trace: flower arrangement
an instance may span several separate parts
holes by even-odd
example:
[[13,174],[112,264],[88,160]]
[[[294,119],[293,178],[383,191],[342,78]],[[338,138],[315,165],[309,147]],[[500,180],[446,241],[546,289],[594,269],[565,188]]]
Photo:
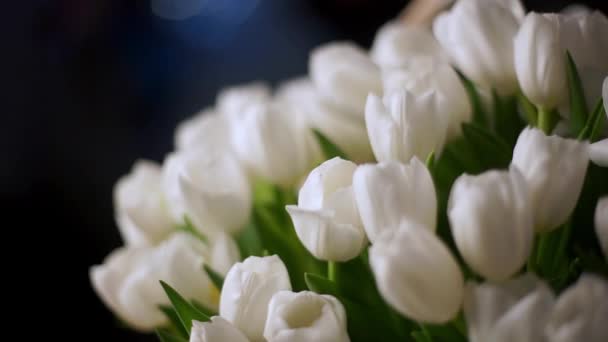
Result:
[[328,43],[311,52],[309,75],[283,84],[273,93],[262,83],[245,84],[221,91],[214,108],[207,109],[177,127],[174,151],[161,164],[141,160],[115,185],[115,216],[126,246],[112,252],[102,264],[91,268],[90,275],[94,290],[119,319],[140,332],[155,331],[162,342],[270,341],[455,341],[608,342],[608,144],[606,124],[608,96],[608,20],[602,13],[579,9],[557,14],[526,13],[518,1],[459,0],[427,27],[392,21],[379,30],[370,52],[347,42]]

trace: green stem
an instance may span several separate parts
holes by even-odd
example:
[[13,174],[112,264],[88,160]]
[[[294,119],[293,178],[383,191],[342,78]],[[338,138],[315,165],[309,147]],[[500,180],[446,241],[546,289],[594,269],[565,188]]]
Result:
[[572,226],[571,222],[567,222],[560,232],[558,246],[555,253],[555,257],[553,259],[551,270],[553,273],[557,270],[565,252],[566,247],[570,239],[571,232]]
[[556,122],[555,112],[540,107],[538,108],[537,127],[540,129],[546,134],[549,135],[553,129]]
[[537,248],[535,265],[536,263],[537,270],[539,270],[542,268],[544,259],[545,258],[548,241],[549,236],[547,235],[549,234],[543,234],[539,236],[539,242]]
[[337,266],[336,262],[332,261],[328,261],[327,266],[328,275],[328,279],[331,281],[336,282],[337,276]]

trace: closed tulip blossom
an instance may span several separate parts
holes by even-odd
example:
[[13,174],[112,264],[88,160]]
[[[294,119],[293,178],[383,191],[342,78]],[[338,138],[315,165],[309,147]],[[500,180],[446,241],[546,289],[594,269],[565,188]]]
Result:
[[545,335],[548,341],[555,342],[575,342],[579,341],[592,342],[604,342],[608,336],[608,324],[605,323],[608,316],[608,281],[600,276],[591,274],[583,274],[576,283],[564,291],[559,297],[552,311],[545,328]]
[[454,69],[447,62],[431,58],[419,58],[411,61],[406,67],[395,70],[393,69],[383,72],[383,83],[385,94],[404,89],[414,94],[420,94],[433,91],[444,100],[439,102],[437,111],[445,116],[448,120],[447,139],[450,140],[457,137],[461,134],[461,127],[462,123],[471,121],[472,117],[472,110],[470,102],[463,84]]
[[153,161],[139,160],[134,165],[131,173],[119,179],[114,188],[114,207],[116,221],[123,239],[127,245],[140,246],[153,245],[160,242],[170,234],[174,227],[173,221],[166,207],[166,198],[161,186],[161,167]]
[[382,89],[380,70],[361,48],[349,42],[338,42],[322,45],[312,51],[309,62],[309,74],[316,87],[324,98],[339,107],[361,118],[365,105],[366,98],[369,92],[379,93]]
[[488,171],[476,176],[464,174],[456,179],[451,191],[448,204],[448,216],[453,236],[457,247],[467,264],[475,271],[487,279],[494,281],[503,281],[514,275],[525,263],[531,251],[534,231],[531,203],[527,184],[521,173],[516,168],[509,171]]
[[202,233],[208,235],[213,235],[223,231],[233,234],[241,230],[245,225],[249,217],[252,204],[250,185],[242,165],[230,154],[223,153],[219,151],[204,153],[194,150],[185,150],[172,153],[165,159],[163,174],[163,188],[167,197],[167,203],[175,220],[179,222],[186,216],[190,218],[196,228]]
[[513,341],[522,342],[535,342],[544,341],[544,328],[547,322],[555,301],[554,295],[548,286],[532,274],[526,274],[499,284],[488,283],[478,284],[471,282],[466,284],[464,300],[464,313],[468,327],[468,336],[471,342],[509,342]]
[[361,222],[355,201],[352,185],[353,177],[356,167],[354,163],[336,157],[323,163],[312,171],[299,191],[298,200],[298,205],[288,205],[286,208],[292,219],[296,233],[302,243],[310,253],[318,259],[332,261],[347,261],[357,256],[365,246],[367,241]]
[[222,89],[218,95],[216,101],[217,110],[220,114],[229,118],[237,119],[250,105],[268,103],[271,99],[271,91],[268,85],[263,82],[252,82]]
[[283,290],[291,290],[291,285],[287,271],[284,264],[278,256],[261,257],[251,256],[242,262],[234,264],[224,279],[220,300],[220,316],[224,318],[245,334],[252,341],[264,341],[263,334],[270,301],[274,294]]
[[558,16],[554,14],[545,14],[529,13],[524,20],[520,29],[515,38],[514,54],[515,68],[521,89],[530,101],[544,110],[552,110],[568,97],[566,77],[566,69],[565,58],[560,37]]
[[430,172],[424,164],[415,157],[407,164],[402,164],[398,162],[382,162],[378,164],[368,164],[359,166],[354,175],[353,182],[356,203],[368,238],[373,243],[384,230],[398,227],[400,223],[407,220],[417,222],[431,231],[436,230],[437,201],[435,189]]
[[535,227],[538,232],[545,232],[554,229],[565,222],[573,211],[575,207],[582,189],[589,160],[587,150],[589,144],[577,140],[564,138],[557,136],[547,136],[538,129],[528,127],[521,132],[514,149],[512,163],[522,173],[528,184],[534,209]]
[[[193,236],[187,233],[176,233],[156,247],[124,247],[116,250],[108,256],[102,265],[93,266],[90,270],[90,278],[95,290],[104,302],[119,318],[138,330],[149,331],[166,323],[166,317],[158,308],[159,304],[168,305],[169,300],[158,281],[163,280],[177,290],[183,297],[198,301],[211,308],[218,307],[218,291],[202,268],[205,263],[218,272],[220,272],[221,265],[237,262],[239,256],[233,240],[219,240],[220,244],[231,243],[232,245],[223,247],[215,246],[211,248]],[[222,255],[213,253],[212,249],[230,251]]]
[[246,336],[229,322],[220,316],[212,316],[209,322],[203,322],[193,321],[189,342],[249,342]]
[[447,247],[435,234],[425,227],[409,222],[403,222],[398,228],[385,230],[369,249],[369,260],[379,292],[386,301],[400,313],[407,317],[420,322],[437,324],[444,323],[454,318],[460,309],[462,301],[464,283],[462,274],[459,266]]
[[211,109],[207,109],[202,111],[195,116],[179,124],[176,130],[175,139],[175,145],[177,150],[195,149],[222,149],[229,153],[230,149],[230,130],[227,117]]
[[457,1],[450,10],[439,15],[433,23],[433,31],[440,44],[447,53],[457,68],[473,81],[482,87],[490,89],[496,89],[500,95],[513,95],[517,90],[517,81],[513,59],[513,40],[519,28],[519,21],[511,8],[497,1],[477,0]]
[[594,221],[596,234],[605,256],[608,260],[608,196],[604,196],[598,200],[596,207]]
[[428,29],[422,27],[405,25],[402,21],[394,21],[386,24],[380,28],[376,34],[370,54],[374,62],[382,68],[390,69],[406,67],[415,60],[419,58],[425,58],[438,59],[447,62],[448,59],[441,47],[432,34]]
[[365,114],[367,129],[373,152],[378,161],[395,161],[408,162],[414,155],[420,159],[425,160],[432,151],[439,155],[442,150],[446,138],[449,121],[449,116],[440,110],[442,107],[440,103],[443,99],[441,95],[434,92],[414,93],[404,90],[400,90],[385,94],[382,99],[373,94],[369,95],[366,106]]
[[273,296],[268,306],[268,315],[264,330],[264,336],[268,342],[307,342],[311,341],[324,342],[350,342],[346,329],[346,313],[342,304],[334,296],[322,295],[308,291],[296,293],[288,291],[280,291]]

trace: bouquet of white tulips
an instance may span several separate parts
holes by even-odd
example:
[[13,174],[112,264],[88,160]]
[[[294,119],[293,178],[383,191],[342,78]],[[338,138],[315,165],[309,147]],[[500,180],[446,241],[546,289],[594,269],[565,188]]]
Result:
[[220,92],[216,104],[177,127],[174,151],[161,164],[141,160],[115,185],[115,217],[126,246],[111,253],[103,264],[90,268],[91,283],[103,302],[127,325],[142,332],[155,331],[164,342],[277,341],[556,342],[608,342],[608,118],[608,20],[603,14],[578,7],[559,14],[526,13],[518,0],[460,0],[426,27],[395,21],[381,27],[369,52],[348,42],[328,43],[311,52],[308,76],[282,84],[273,94],[263,82],[237,86]]

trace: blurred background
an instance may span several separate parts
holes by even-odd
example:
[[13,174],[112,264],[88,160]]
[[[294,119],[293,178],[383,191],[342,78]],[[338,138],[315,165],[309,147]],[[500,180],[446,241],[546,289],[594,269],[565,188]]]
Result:
[[[390,0],[112,0],[96,1],[64,0],[30,0],[16,16],[11,12],[4,15],[6,42],[2,57],[5,110],[0,128],[0,152],[4,161],[0,170],[0,198],[7,215],[5,230],[24,232],[42,254],[36,257],[35,266],[54,272],[39,279],[51,300],[47,305],[60,305],[75,313],[70,324],[81,324],[94,333],[86,340],[155,341],[153,337],[135,334],[121,327],[93,293],[88,280],[88,267],[101,261],[109,252],[121,244],[112,211],[112,188],[118,177],[128,172],[135,159],[144,158],[160,161],[173,147],[173,131],[179,121],[214,103],[217,92],[226,86],[257,80],[265,80],[274,85],[286,79],[306,73],[309,50],[329,40],[352,40],[368,48],[379,25],[398,15],[408,1]],[[539,11],[559,10],[573,1],[524,1],[528,9]],[[606,12],[606,0],[582,2]]]

